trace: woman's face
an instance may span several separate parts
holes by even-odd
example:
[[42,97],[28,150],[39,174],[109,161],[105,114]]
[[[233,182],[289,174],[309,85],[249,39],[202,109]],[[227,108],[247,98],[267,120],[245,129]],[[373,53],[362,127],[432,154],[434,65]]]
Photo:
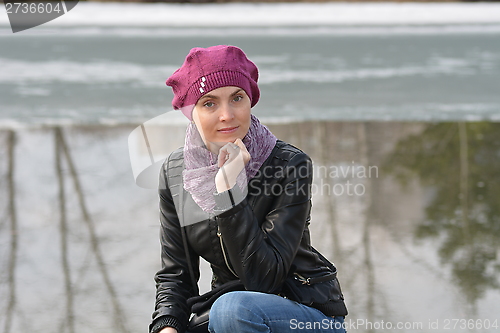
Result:
[[243,139],[248,132],[251,121],[251,103],[250,99],[244,90],[238,87],[232,86],[228,86],[215,89],[204,95],[197,102],[193,111],[193,119],[208,149],[217,154],[219,149],[228,142],[233,142],[237,139]]

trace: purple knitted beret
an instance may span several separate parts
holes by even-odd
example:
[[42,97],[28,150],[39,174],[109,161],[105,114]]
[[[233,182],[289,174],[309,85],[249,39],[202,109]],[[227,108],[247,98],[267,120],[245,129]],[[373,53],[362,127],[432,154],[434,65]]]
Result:
[[204,48],[193,48],[187,56],[182,66],[171,75],[166,81],[166,85],[171,86],[174,94],[172,105],[176,111],[180,109],[187,118],[192,120],[192,111],[199,98],[211,91],[218,88],[228,86],[234,86],[242,88],[250,98],[252,107],[259,101],[260,92],[257,84],[258,78],[258,69],[255,64],[248,59],[242,50],[234,46],[220,45]]

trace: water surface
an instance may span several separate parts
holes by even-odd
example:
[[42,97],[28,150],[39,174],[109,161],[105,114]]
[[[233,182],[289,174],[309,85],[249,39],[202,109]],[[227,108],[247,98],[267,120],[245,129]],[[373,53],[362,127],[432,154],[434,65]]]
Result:
[[[500,193],[499,169],[500,131],[499,124],[486,122],[458,123],[313,121],[270,125],[271,130],[280,138],[298,146],[313,158],[315,173],[311,227],[313,244],[338,266],[339,276],[350,312],[351,332],[386,332],[368,327],[358,321],[422,324],[423,329],[403,329],[398,332],[446,332],[444,324],[451,319],[497,320],[500,297],[498,290],[498,254],[500,215],[496,199]],[[0,138],[2,200],[0,232],[1,265],[0,284],[2,326],[10,319],[11,331],[70,332],[73,325],[76,332],[140,331],[146,329],[154,304],[154,273],[159,269],[158,212],[156,191],[143,189],[135,185],[128,157],[127,138],[133,127],[97,127],[82,126],[33,130],[1,131]],[[174,149],[182,144],[182,129],[168,127],[169,145]],[[210,271],[205,263],[202,267],[201,290],[209,289]],[[458,330],[458,332],[493,332],[497,329]],[[427,329],[437,320],[440,330]],[[8,308],[13,294],[15,300],[14,307]],[[11,234],[14,220],[18,232]],[[12,253],[14,238],[18,244]]]
[[[313,245],[336,263],[349,311],[349,332],[387,332],[389,322],[397,332],[498,332],[500,214],[497,203],[500,192],[500,93],[500,28],[498,20],[480,20],[492,16],[482,6],[471,8],[471,14],[483,10],[476,21],[451,19],[456,10],[446,11],[442,23],[413,20],[413,14],[402,15],[408,22],[369,15],[355,7],[370,23],[329,24],[329,14],[317,14],[319,23],[269,24],[265,15],[251,25],[231,28],[221,26],[152,24],[143,17],[140,24],[103,23],[101,16],[83,18],[91,23],[48,26],[13,35],[0,21],[0,200],[0,325],[4,332],[133,332],[146,330],[154,305],[154,273],[160,268],[157,191],[136,187],[129,157],[128,136],[137,125],[170,111],[171,93],[164,83],[192,47],[225,44],[240,45],[260,69],[261,100],[253,111],[278,137],[303,149],[314,160],[315,174],[311,228]],[[170,113],[168,126],[162,129],[166,151],[182,146],[184,129],[180,114]],[[201,291],[209,289],[210,273],[207,263],[202,264]],[[228,6],[234,14],[244,7]],[[122,8],[126,17],[128,5],[113,5]],[[382,10],[393,5],[373,5]],[[396,329],[397,322],[407,328]]]

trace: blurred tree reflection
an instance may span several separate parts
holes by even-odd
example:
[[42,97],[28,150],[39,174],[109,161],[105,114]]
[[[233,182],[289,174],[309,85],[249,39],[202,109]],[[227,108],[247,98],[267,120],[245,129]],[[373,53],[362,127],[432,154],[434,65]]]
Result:
[[417,173],[423,185],[428,187],[429,193],[426,209],[426,218],[415,230],[415,239],[435,238],[440,242],[439,255],[443,264],[451,266],[452,276],[473,312],[478,301],[489,288],[499,288],[497,275],[500,271],[500,263],[497,257],[500,245],[500,123],[477,122],[479,123],[446,123],[430,124],[419,134],[409,136],[398,143],[393,153],[388,156],[384,168],[388,172],[397,177],[403,184],[407,184]]

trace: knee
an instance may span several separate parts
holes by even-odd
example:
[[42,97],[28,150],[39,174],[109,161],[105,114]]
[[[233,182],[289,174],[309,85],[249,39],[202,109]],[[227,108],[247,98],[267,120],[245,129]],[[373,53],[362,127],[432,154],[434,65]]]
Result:
[[241,297],[238,292],[229,292],[219,297],[214,303],[211,308],[210,313],[210,324],[214,325],[219,327],[221,324],[228,323],[228,319],[234,318],[238,318],[238,312],[241,312],[240,305],[242,304],[240,300]]
[[247,292],[237,291],[227,293],[219,297],[214,303],[211,308],[209,318],[209,327],[211,332],[229,332],[234,333],[237,325],[239,324],[236,321],[244,319],[250,314],[246,306],[249,302],[244,300]]

